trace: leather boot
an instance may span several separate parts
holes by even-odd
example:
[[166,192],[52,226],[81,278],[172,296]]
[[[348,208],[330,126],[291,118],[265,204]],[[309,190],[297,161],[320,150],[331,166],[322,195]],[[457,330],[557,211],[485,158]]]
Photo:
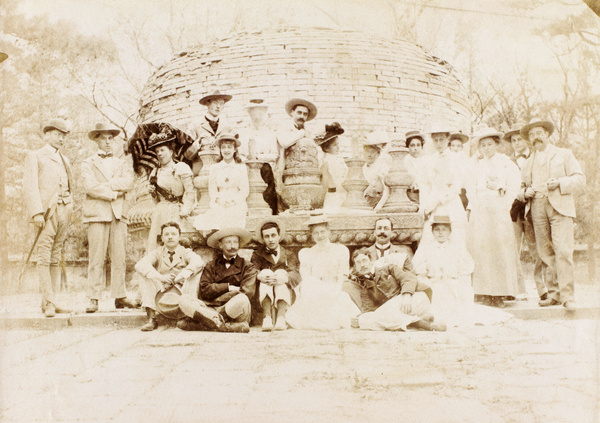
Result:
[[242,333],[248,333],[250,330],[249,324],[246,322],[227,322],[217,331],[221,332]]
[[146,312],[148,317],[148,320],[146,324],[145,324],[141,327],[141,331],[152,331],[156,329],[157,329],[158,325],[155,312],[154,310],[150,308],[146,308]]
[[130,308],[135,309],[140,308],[141,304],[136,300],[130,300],[126,297],[122,297],[124,298],[115,298],[114,303],[115,301],[115,308],[117,309]]

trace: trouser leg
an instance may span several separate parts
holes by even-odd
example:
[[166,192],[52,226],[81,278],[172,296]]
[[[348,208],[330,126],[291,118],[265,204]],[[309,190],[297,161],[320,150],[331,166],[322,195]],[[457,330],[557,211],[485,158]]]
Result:
[[125,284],[126,258],[127,225],[119,220],[113,219],[110,226],[109,242],[110,250],[109,250],[111,266],[111,298],[123,298],[127,296]]
[[110,228],[110,223],[100,222],[90,222],[88,228],[88,247],[89,251],[88,276],[88,298],[93,299],[100,299],[102,295],[102,286],[104,267],[109,240]]
[[552,242],[550,219],[547,213],[553,209],[546,198],[532,200],[531,210],[537,250],[539,256],[547,269],[545,273],[546,279],[546,284],[548,291],[548,297],[558,301],[560,300],[557,279],[555,254]]
[[574,265],[573,261],[574,239],[574,227],[572,218],[560,214],[553,209],[550,218],[552,242],[555,254],[556,272],[557,279],[560,295],[560,302],[574,301]]
[[548,292],[544,279],[544,271],[546,270],[544,265],[538,254],[537,249],[535,235],[533,225],[529,220],[522,221],[523,227],[524,238],[533,261],[534,265],[534,280],[538,294],[541,296]]
[[250,301],[246,295],[242,294],[238,294],[229,300],[225,305],[225,312],[230,320],[237,322],[245,322],[249,323],[251,315],[251,306]]
[[156,306],[155,299],[156,295],[160,290],[163,286],[158,282],[138,274],[139,276],[139,288],[141,295],[142,303],[142,307],[153,310],[156,310]]
[[518,220],[517,222],[513,222],[513,226],[515,237],[516,244],[517,248],[517,254],[518,258],[517,263],[517,278],[518,292],[522,293],[526,292],[525,285],[525,280],[523,272],[522,264],[520,259],[521,255],[521,243],[523,231],[522,222]]

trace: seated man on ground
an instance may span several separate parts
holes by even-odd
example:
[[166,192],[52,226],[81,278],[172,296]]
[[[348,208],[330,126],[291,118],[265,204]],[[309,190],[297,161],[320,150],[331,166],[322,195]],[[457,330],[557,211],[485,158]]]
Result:
[[300,284],[299,262],[297,256],[280,245],[281,240],[285,233],[285,229],[277,219],[272,217],[264,220],[258,225],[255,237],[263,242],[252,255],[251,262],[259,272],[256,278],[259,282],[258,291],[258,299],[264,315],[262,326],[262,331],[281,330],[287,330],[287,323],[285,317],[286,310],[293,304],[296,297],[295,288]]
[[248,332],[251,315],[251,300],[255,295],[257,271],[250,262],[238,255],[239,249],[248,243],[252,237],[249,232],[241,228],[223,228],[210,236],[207,241],[208,246],[219,250],[213,260],[207,264],[201,276],[200,283],[199,295],[195,296],[187,294],[181,296],[179,304],[180,308],[187,317],[178,322],[178,327],[183,330],[200,330],[234,332]]
[[353,321],[353,327],[371,330],[405,330],[409,327],[425,330],[436,331],[446,331],[446,325],[442,322],[434,321],[434,317],[430,312],[432,290],[427,285],[418,282],[417,278],[412,272],[406,271],[398,266],[391,264],[376,268],[367,248],[360,248],[353,253],[352,257],[354,266],[350,276],[361,288],[361,302],[359,306],[362,314],[358,316],[357,321]]
[[147,311],[148,321],[140,330],[149,331],[155,330],[158,326],[156,318],[156,297],[159,292],[170,290],[173,286],[178,291],[197,295],[200,273],[204,265],[203,260],[190,249],[184,247],[179,243],[181,233],[180,226],[175,222],[169,222],[162,225],[161,230],[161,238],[164,245],[149,252],[136,264],[135,269],[140,276],[140,288],[142,299],[142,305]]

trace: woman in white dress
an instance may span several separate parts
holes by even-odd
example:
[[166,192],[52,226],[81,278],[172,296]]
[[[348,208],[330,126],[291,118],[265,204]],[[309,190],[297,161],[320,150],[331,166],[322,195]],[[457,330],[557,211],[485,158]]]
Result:
[[175,137],[162,133],[151,135],[148,142],[149,148],[154,149],[160,165],[149,174],[150,192],[156,203],[153,211],[146,252],[156,248],[162,225],[167,222],[173,221],[181,224],[181,220],[187,218],[192,212],[196,196],[196,191],[193,185],[193,176],[191,168],[183,162],[175,162],[173,158]]
[[241,144],[237,134],[223,134],[216,140],[220,151],[220,156],[217,160],[209,169],[209,180],[208,189],[210,200],[210,208],[205,214],[198,215],[194,223],[194,227],[199,230],[210,230],[233,226],[238,227],[245,227],[248,207],[246,201],[249,194],[249,186],[247,168],[239,156],[238,149]]
[[387,137],[382,131],[374,131],[368,135],[367,139],[363,143],[365,162],[363,166],[363,174],[369,185],[364,191],[364,195],[369,205],[377,212],[384,206],[388,199],[391,191],[384,181],[387,174],[391,166],[391,158],[389,154],[381,152],[388,142]]
[[346,192],[342,185],[346,178],[348,172],[348,168],[344,159],[339,154],[340,148],[338,136],[344,133],[344,129],[336,121],[330,125],[326,125],[325,132],[315,137],[315,143],[320,146],[324,154],[322,160],[321,168],[323,184],[327,191],[325,197],[323,207],[326,211],[331,212],[339,211],[346,198]]
[[451,231],[451,222],[449,216],[434,216],[432,220],[432,230],[434,241],[420,245],[412,261],[419,280],[429,285],[433,289],[432,304],[432,313],[449,327],[459,327],[480,324],[488,325],[503,321],[510,318],[510,314],[474,304],[474,294],[471,282],[471,277],[474,267],[473,259],[466,249],[449,240]]
[[464,144],[469,141],[469,136],[459,131],[450,134],[449,141],[449,147],[450,155],[453,156],[453,160],[457,167],[461,182],[460,198],[464,208],[467,209],[468,200],[466,194],[465,182],[467,177],[471,173],[469,156],[468,155],[464,148]]
[[346,292],[342,291],[342,284],[349,274],[349,250],[344,245],[330,242],[329,235],[328,219],[323,215],[313,215],[307,223],[311,236],[316,245],[309,248],[304,248],[299,252],[300,272],[302,279],[299,289],[299,297],[286,314],[286,319],[291,327],[297,329],[332,330],[350,327],[352,318],[357,316],[360,312]]
[[410,200],[418,204],[419,202],[419,185],[422,177],[421,174],[421,156],[426,138],[418,131],[410,131],[405,134],[406,140],[405,146],[409,149],[409,153],[405,158],[405,165],[408,172],[413,178],[413,182],[407,192],[407,195]]
[[510,214],[510,209],[520,187],[521,178],[519,168],[505,155],[497,152],[503,133],[485,127],[474,140],[478,145],[481,156],[474,159],[472,168],[473,172],[467,181],[467,194],[469,201],[468,248],[475,262],[473,277],[474,294],[485,296],[483,304],[504,307],[503,297],[516,297],[519,292],[517,280],[518,257],[515,237]]

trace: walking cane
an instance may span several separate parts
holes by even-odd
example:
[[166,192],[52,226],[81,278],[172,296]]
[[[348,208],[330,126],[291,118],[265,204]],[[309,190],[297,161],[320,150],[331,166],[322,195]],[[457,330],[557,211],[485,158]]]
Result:
[[39,228],[30,250],[21,272],[18,281],[17,292],[19,292],[22,284],[23,277],[27,267],[36,245],[43,230],[47,221],[51,209],[49,206],[43,216],[44,220],[44,225]]

